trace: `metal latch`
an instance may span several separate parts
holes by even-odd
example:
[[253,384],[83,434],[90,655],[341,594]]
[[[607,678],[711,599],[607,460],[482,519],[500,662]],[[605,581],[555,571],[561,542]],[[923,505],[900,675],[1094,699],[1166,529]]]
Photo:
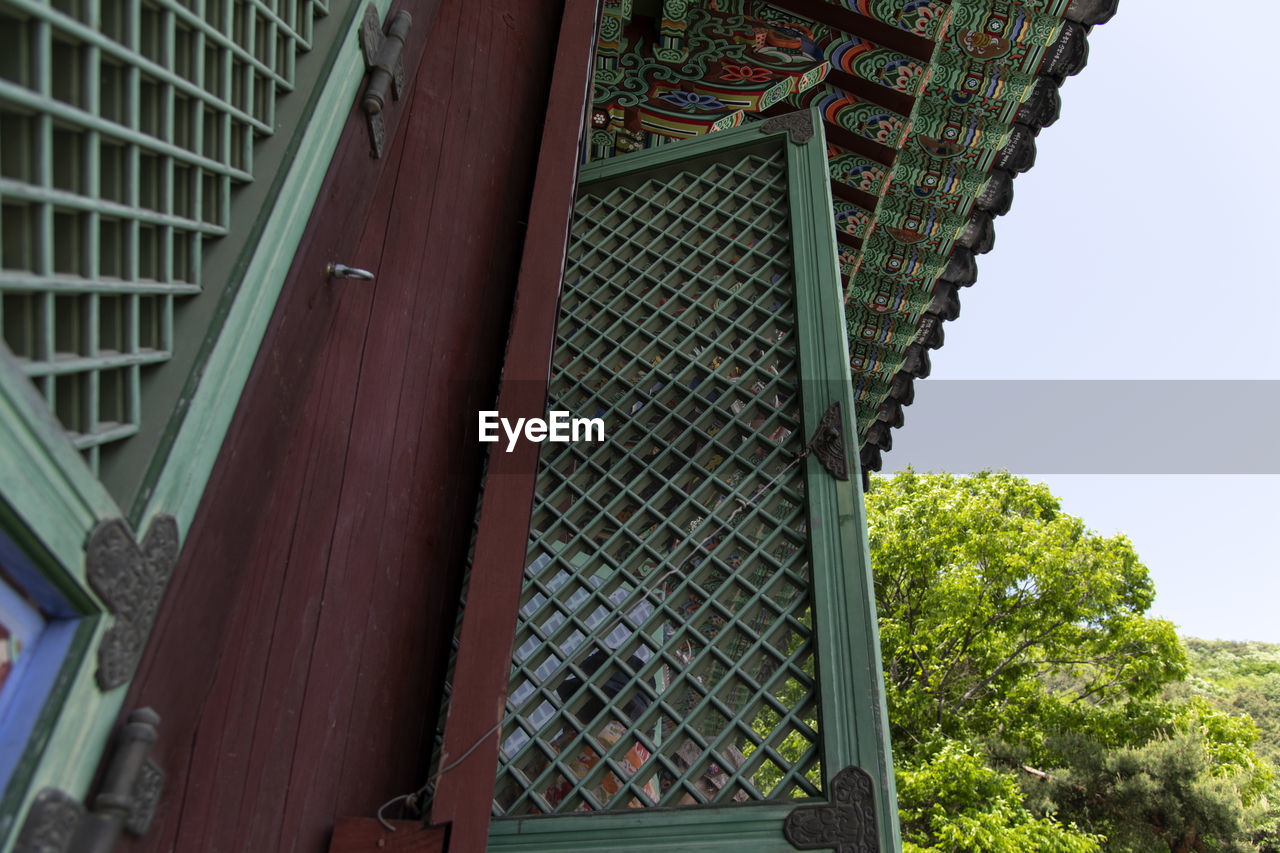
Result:
[[385,35],[375,6],[371,3],[366,6],[361,29],[361,47],[370,77],[360,103],[365,113],[369,131],[372,157],[381,158],[386,140],[385,126],[382,116],[389,89],[391,97],[398,100],[404,90],[404,72],[400,57],[413,17],[402,9],[392,16]]

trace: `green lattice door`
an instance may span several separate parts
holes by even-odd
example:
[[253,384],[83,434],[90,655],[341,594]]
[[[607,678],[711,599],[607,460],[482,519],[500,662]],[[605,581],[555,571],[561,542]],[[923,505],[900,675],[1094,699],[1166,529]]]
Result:
[[803,114],[588,167],[582,173],[564,280],[548,408],[605,421],[606,440],[542,446],[491,822],[491,847],[689,849],[725,845],[787,850],[791,841],[826,846],[822,833],[836,825],[848,850],[895,850],[899,847],[856,450],[843,445],[829,462],[847,467],[847,479],[837,479],[807,447],[825,416],[851,438],[853,413],[821,125]]

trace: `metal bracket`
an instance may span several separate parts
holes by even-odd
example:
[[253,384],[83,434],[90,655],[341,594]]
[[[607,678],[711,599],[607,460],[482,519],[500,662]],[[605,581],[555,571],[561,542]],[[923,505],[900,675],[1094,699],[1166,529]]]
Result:
[[770,133],[785,130],[789,132],[789,139],[792,144],[801,145],[809,141],[814,136],[814,129],[811,112],[807,110],[802,110],[771,118],[766,120],[760,124],[760,130],[765,133]]
[[399,100],[404,88],[404,70],[399,58],[412,23],[412,17],[407,11],[401,10],[392,15],[385,37],[375,5],[371,3],[366,6],[361,28],[361,46],[366,67],[371,76],[361,100],[362,109],[365,113],[370,136],[371,156],[381,158],[385,146],[386,134],[382,113],[387,100],[388,88],[392,98]]
[[65,853],[69,851],[77,829],[85,813],[83,805],[72,796],[56,788],[45,788],[38,793],[30,807],[14,847],[14,853]]
[[843,419],[841,403],[837,401],[831,405],[824,414],[807,447],[829,473],[838,480],[847,481],[849,477],[846,449],[844,439]]
[[86,548],[86,571],[90,586],[106,603],[116,618],[101,640],[98,651],[99,665],[96,676],[99,689],[106,691],[124,684],[131,678],[140,658],[179,553],[179,536],[176,521],[170,515],[158,515],[152,521],[140,546],[122,519],[99,522],[91,532]]
[[800,806],[791,811],[784,822],[783,831],[788,842],[796,849],[833,849],[838,853],[878,853],[879,847],[874,802],[874,783],[868,773],[856,766],[850,766],[841,771],[830,781],[831,801],[824,805]]
[[148,758],[139,770],[137,778],[132,788],[132,799],[124,826],[125,830],[135,836],[142,836],[146,834],[152,822],[164,788],[165,774],[158,764]]
[[110,753],[101,787],[89,811],[74,797],[58,789],[46,788],[39,792],[29,810],[14,848],[15,853],[65,853],[89,851],[108,851],[113,849],[122,829],[140,837],[149,829],[164,783],[164,773],[147,755],[157,737],[158,715],[148,707],[131,713],[116,739],[115,747]]

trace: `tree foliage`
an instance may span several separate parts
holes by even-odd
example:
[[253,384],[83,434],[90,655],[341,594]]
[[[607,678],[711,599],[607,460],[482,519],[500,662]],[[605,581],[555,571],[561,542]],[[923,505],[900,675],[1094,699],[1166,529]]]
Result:
[[1185,638],[1192,675],[1181,694],[1201,696],[1218,709],[1235,714],[1247,714],[1257,726],[1259,736],[1257,751],[1274,764],[1280,761],[1280,645],[1254,642],[1211,641],[1193,638]]
[[874,482],[867,496],[869,531],[902,819],[910,851],[1064,850],[1159,851],[1254,850],[1273,781],[1269,764],[1255,753],[1256,730],[1251,722],[1190,694],[1176,695],[1188,672],[1187,652],[1170,623],[1146,616],[1155,594],[1151,581],[1127,537],[1102,537],[1063,511],[1045,486],[997,472],[963,477],[907,473]]
[[904,853],[949,853],[960,850],[980,850],[986,853],[1024,853],[1031,850],[1047,853],[1099,853],[1101,838],[1033,813],[1025,804],[1016,778],[991,768],[985,758],[955,740],[941,740],[927,756],[901,764],[896,775],[900,802]]
[[1104,703],[1117,697],[1148,697],[1158,694],[1164,684],[1185,674],[1185,658],[1172,624],[1143,617],[1155,594],[1149,578],[1127,538],[1094,535],[1077,519],[1062,513],[1047,487],[1002,474],[981,474],[965,478],[907,473],[875,484],[867,496],[870,540],[880,618],[881,642],[893,715],[893,734],[900,740],[920,742],[937,730],[957,736],[974,731],[1015,733],[1051,702]]
[[[1198,698],[1184,704],[1154,703],[1146,709],[1161,719],[1154,735],[1131,737],[1132,742],[1112,747],[1085,732],[1060,732],[1048,739],[1049,772],[1031,771],[1033,781],[1028,785],[1085,826],[1108,835],[1108,849],[1128,851],[1231,851],[1237,853],[1255,850],[1250,831],[1268,809],[1267,793],[1273,780],[1270,765],[1252,750],[1257,733],[1250,719],[1224,714]],[[1141,725],[1134,733],[1147,731]]]

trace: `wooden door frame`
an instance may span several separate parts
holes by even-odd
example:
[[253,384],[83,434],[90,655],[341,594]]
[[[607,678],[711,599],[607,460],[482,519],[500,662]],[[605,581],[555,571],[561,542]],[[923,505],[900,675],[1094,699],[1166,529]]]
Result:
[[[436,825],[449,824],[449,853],[485,850],[498,755],[497,728],[502,720],[508,681],[538,460],[538,445],[521,441],[512,453],[492,453],[487,476],[489,487],[480,512],[477,543],[469,581],[471,593],[461,626],[459,651],[440,761],[447,770],[438,785],[427,822]],[[597,0],[566,0],[559,38],[511,324],[497,407],[504,417],[540,417],[543,413],[554,342],[562,272],[576,192],[576,177],[585,139],[594,65],[598,9]]]

